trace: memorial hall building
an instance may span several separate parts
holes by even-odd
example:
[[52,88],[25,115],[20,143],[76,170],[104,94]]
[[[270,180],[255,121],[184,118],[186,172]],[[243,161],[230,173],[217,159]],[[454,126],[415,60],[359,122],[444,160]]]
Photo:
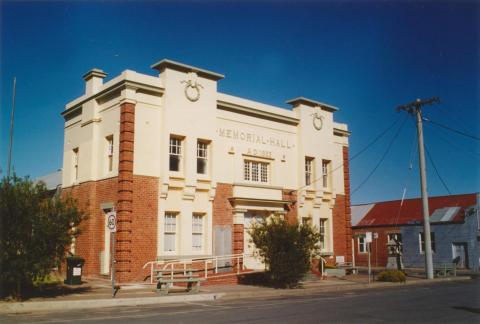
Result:
[[249,238],[249,229],[254,222],[262,221],[268,217],[283,217],[292,222],[311,223],[323,234],[320,243],[322,256],[331,263],[340,260],[351,261],[351,241],[348,148],[349,132],[346,125],[333,121],[337,107],[299,96],[286,102],[291,108],[278,107],[219,92],[218,85],[225,77],[221,74],[165,59],[151,66],[157,72],[147,75],[128,70],[104,83],[106,73],[96,68],[84,75],[86,93],[67,104],[62,114],[65,120],[62,182],[63,194],[71,194],[89,217],[81,225],[81,234],[72,245],[73,252],[85,258],[84,275],[109,275],[111,270],[111,238],[106,215],[113,210],[118,217],[115,248],[116,276],[121,281],[142,281],[145,277],[145,263],[152,261],[244,254],[244,268],[258,269],[263,267]]

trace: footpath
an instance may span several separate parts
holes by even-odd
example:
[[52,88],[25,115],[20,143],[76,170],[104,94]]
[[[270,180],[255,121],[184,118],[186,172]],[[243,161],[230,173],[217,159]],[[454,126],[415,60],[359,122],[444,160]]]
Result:
[[219,299],[226,300],[253,298],[276,298],[290,296],[299,296],[327,292],[410,286],[435,284],[445,282],[470,280],[470,276],[460,276],[427,280],[421,277],[409,276],[405,283],[368,282],[368,276],[360,274],[361,275],[351,275],[341,278],[334,277],[322,280],[313,279],[303,282],[301,288],[293,289],[277,289],[265,287],[245,285],[214,285],[201,287],[200,292],[195,294],[187,293],[182,290],[175,290],[166,296],[158,296],[154,285],[146,284],[124,284],[113,299],[112,296],[112,288],[108,281],[100,279],[86,278],[82,285],[63,287],[62,293],[50,294],[44,294],[40,296],[31,298],[27,301],[22,302],[0,301],[0,314],[35,312],[42,312],[65,311],[76,309],[83,309],[160,304],[202,301],[211,301]]

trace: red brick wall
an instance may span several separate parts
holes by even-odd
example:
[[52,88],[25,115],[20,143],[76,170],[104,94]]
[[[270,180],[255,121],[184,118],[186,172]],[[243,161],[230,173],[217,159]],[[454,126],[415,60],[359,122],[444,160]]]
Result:
[[83,271],[85,275],[96,275],[100,274],[100,252],[104,250],[105,213],[100,206],[102,203],[111,202],[115,204],[117,200],[117,190],[118,182],[117,177],[107,179],[93,182],[93,181],[83,183],[72,187],[66,188],[62,190],[62,195],[70,195],[77,200],[79,208],[87,214],[88,219],[80,225],[81,234],[76,241],[76,249],[75,253],[85,258],[86,260]]
[[131,246],[132,251],[131,256],[131,275],[126,279],[129,281],[143,281],[149,273],[149,269],[142,270],[143,265],[147,262],[155,260],[157,256],[157,230],[158,208],[158,201],[159,179],[156,177],[133,175],[133,208],[131,228],[132,231],[131,236],[132,241]]
[[352,236],[351,225],[350,192],[349,156],[348,147],[343,147],[343,153],[344,189],[345,195],[338,195],[337,194],[333,211],[333,234],[334,252],[336,256],[344,256],[346,262],[351,262],[351,240]]
[[232,226],[232,245],[231,249],[232,253],[241,253],[238,250],[241,240],[242,251],[243,253],[243,224],[241,234],[238,227],[235,228],[233,225],[233,207],[228,199],[233,197],[233,184],[217,183],[215,195],[212,208],[213,209],[212,222],[213,229],[218,225],[228,225]]
[[289,204],[284,207],[286,212],[286,213],[285,217],[288,222],[292,224],[298,222],[297,193],[297,191],[285,189],[283,190],[282,191],[282,200],[286,200],[290,202]]
[[[88,215],[88,219],[80,225],[81,234],[76,240],[76,254],[85,258],[84,275],[100,275],[100,252],[104,250],[105,213],[101,208],[102,203],[111,202],[117,205],[117,197],[118,177],[103,180],[86,182],[63,190],[63,195],[71,194],[77,201],[80,208]],[[156,259],[157,241],[158,187],[159,180],[155,177],[142,176],[134,175],[132,183],[132,221],[130,226],[132,239],[130,243],[131,250],[130,269],[129,276],[121,281],[141,281],[148,273],[142,270],[142,266],[147,262]]]
[[215,196],[213,202],[213,226],[218,225],[233,225],[233,207],[228,199],[233,197],[233,186],[230,184],[221,183],[217,183],[216,191]]
[[[353,235],[365,234],[367,232],[378,233],[378,239],[373,239],[373,242],[371,244],[371,263],[372,267],[386,267],[388,260],[388,252],[387,245],[388,237],[387,237],[389,233],[400,233],[400,227],[374,227],[376,228],[371,228],[353,229]],[[368,253],[358,253],[358,241],[355,237],[354,243],[355,253],[355,261],[356,265],[361,266],[368,266]]]

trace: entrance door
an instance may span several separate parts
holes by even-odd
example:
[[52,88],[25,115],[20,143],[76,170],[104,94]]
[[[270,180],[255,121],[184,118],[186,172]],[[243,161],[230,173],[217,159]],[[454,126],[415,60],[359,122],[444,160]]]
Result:
[[265,213],[252,211],[250,211],[244,214],[244,252],[247,256],[244,261],[245,268],[256,270],[264,270],[265,266],[256,252],[255,244],[251,241],[251,237],[249,232],[253,225],[257,222],[264,222],[266,217]]
[[453,243],[452,246],[452,253],[453,259],[459,258],[457,265],[458,268],[468,268],[468,256],[467,243],[461,242],[463,243]]

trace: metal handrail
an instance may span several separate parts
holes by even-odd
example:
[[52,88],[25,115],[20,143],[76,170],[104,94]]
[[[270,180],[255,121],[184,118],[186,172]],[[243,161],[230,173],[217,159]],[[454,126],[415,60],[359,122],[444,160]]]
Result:
[[202,277],[206,279],[208,278],[209,264],[213,264],[214,274],[218,273],[218,262],[224,260],[236,260],[237,274],[240,274],[241,270],[245,268],[244,263],[245,257],[251,256],[251,254],[240,253],[242,254],[234,254],[217,256],[194,258],[186,258],[164,261],[166,260],[157,260],[148,262],[143,265],[142,270],[150,266],[150,283],[153,284],[154,282],[154,274],[156,266],[164,266],[160,269],[169,271],[170,277],[173,278],[175,272],[179,272],[179,269],[175,269],[175,266],[178,265],[183,264],[183,272],[185,276],[187,272],[187,263],[192,264],[195,262],[203,262],[203,268],[196,270],[200,273],[203,269],[204,276]]
[[326,260],[321,256],[318,257],[320,258],[319,262],[321,262],[321,273],[322,277],[326,274],[324,270],[325,270],[325,268]]

